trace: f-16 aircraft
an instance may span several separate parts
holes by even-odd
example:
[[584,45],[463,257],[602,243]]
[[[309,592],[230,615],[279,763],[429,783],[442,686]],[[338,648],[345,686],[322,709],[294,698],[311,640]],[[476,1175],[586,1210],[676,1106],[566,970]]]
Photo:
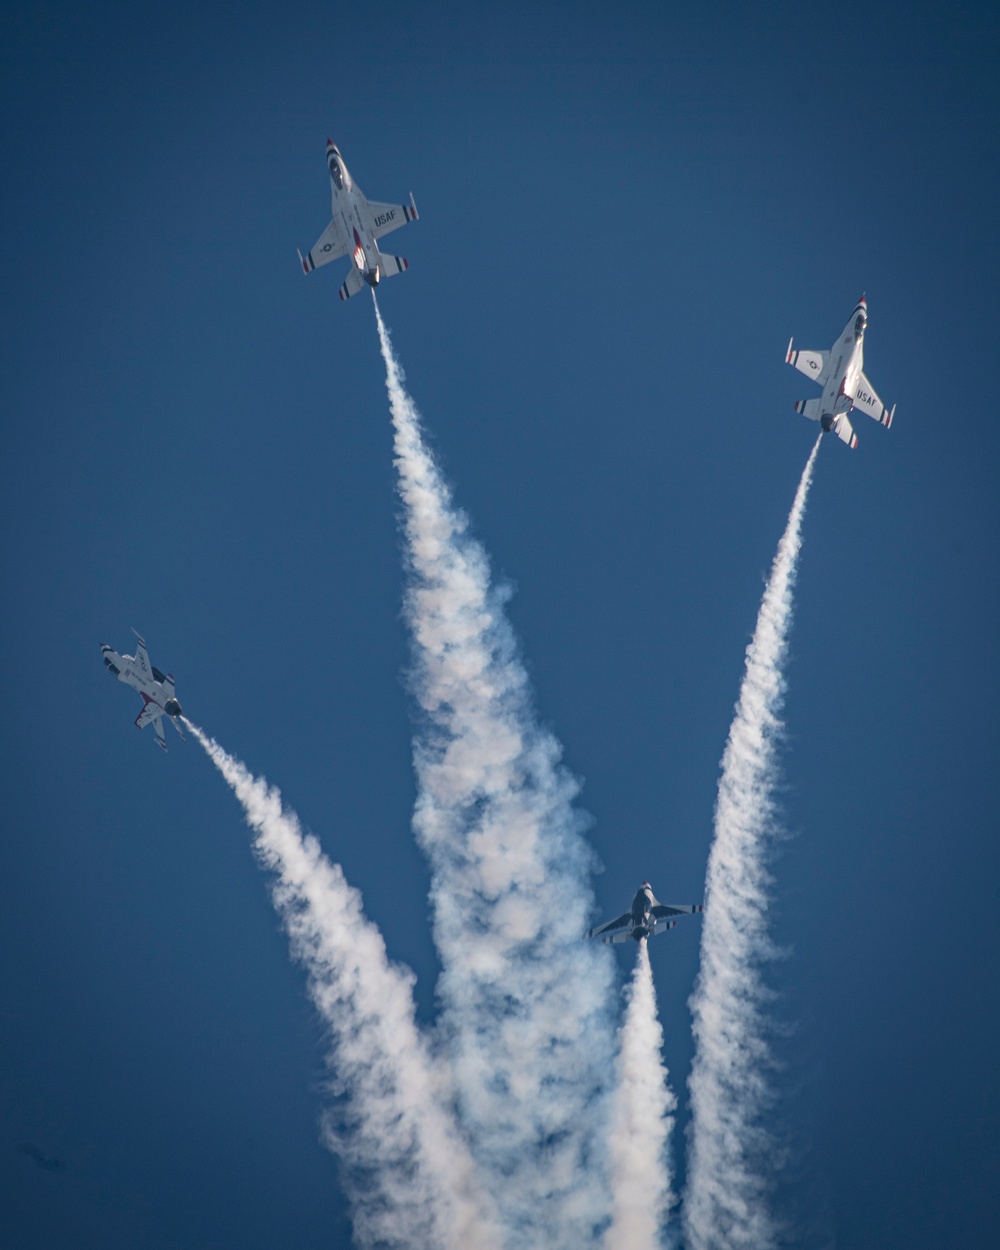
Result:
[[299,251],[299,259],[306,274],[332,261],[351,254],[353,266],[339,293],[341,300],[346,300],[361,290],[364,282],[374,289],[382,278],[393,276],[409,268],[407,259],[380,253],[376,240],[418,218],[418,213],[411,193],[409,205],[370,202],[354,182],[336,145],[327,139],[326,157],[331,179],[333,219],[305,258]]
[[796,402],[795,411],[820,422],[824,432],[832,431],[851,448],[855,448],[858,441],[847,414],[857,407],[888,428],[891,424],[895,409],[886,408],[863,372],[863,347],[867,318],[867,301],[863,294],[840,337],[829,352],[793,350],[793,340],[789,341],[786,362],[813,379],[824,389],[821,398]]
[[620,944],[632,939],[638,942],[675,927],[677,922],[670,917],[703,912],[703,904],[683,905],[666,905],[658,902],[648,881],[644,881],[633,898],[630,909],[615,919],[584,933],[584,939],[599,937],[603,943]]
[[142,697],[144,706],[134,723],[141,729],[153,722],[157,743],[163,750],[167,750],[162,724],[163,715],[169,717],[183,741],[184,735],[176,718],[181,715],[181,707],[175,696],[173,675],[162,672],[150,663],[144,639],[133,629],[138,641],[135,656],[120,655],[107,644],[100,644],[105,666],[110,674],[135,689]]

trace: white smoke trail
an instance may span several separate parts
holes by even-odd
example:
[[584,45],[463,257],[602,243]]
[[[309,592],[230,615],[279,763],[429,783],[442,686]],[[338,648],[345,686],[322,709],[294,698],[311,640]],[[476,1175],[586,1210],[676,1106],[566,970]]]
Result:
[[295,814],[283,808],[280,795],[186,719],[190,729],[234,791],[255,834],[255,850],[263,865],[278,875],[272,887],[274,901],[288,933],[294,955],[307,968],[310,995],[329,1031],[334,1091],[346,1100],[344,1125],[327,1122],[326,1143],[343,1159],[357,1242],[378,1248],[427,1246],[445,1250],[495,1250],[501,1242],[476,1187],[471,1157],[457,1132],[450,1109],[453,1097],[444,1073],[432,1061],[414,1020],[411,971],[389,963],[381,933],[363,914],[361,895],[345,881],[341,868],[324,856],[315,837],[303,834]]
[[608,1217],[608,1197],[600,1166],[602,1091],[611,1062],[610,959],[580,940],[592,902],[587,876],[593,861],[572,806],[578,787],[560,765],[560,746],[536,721],[526,675],[484,552],[471,537],[423,440],[420,422],[376,304],[376,315],[391,408],[409,577],[405,609],[413,637],[415,694],[424,715],[415,744],[418,797],[413,827],[431,866],[435,940],[444,966],[439,986],[443,1029],[451,1050],[462,1119],[494,1195],[513,1247],[579,1248]]
[[766,924],[771,882],[767,865],[776,831],[774,819],[775,750],[782,728],[780,717],[785,685],[783,673],[793,606],[792,594],[801,542],[801,524],[821,436],[806,463],[763,596],[753,638],[747,650],[745,674],[724,754],[715,817],[715,832],[709,860],[699,976],[691,999],[695,1053],[689,1085],[692,1111],[688,1172],[682,1212],[688,1250],[765,1250],[775,1244],[777,1228],[768,1207],[768,1168],[773,1165],[774,1139],[763,1121],[773,1098],[768,1071],[772,1063],[766,1007],[772,996],[763,979],[764,964],[776,954]]
[[661,1244],[660,1235],[673,1200],[667,1147],[673,1127],[676,1102],[661,1055],[663,1034],[657,1015],[656,1000],[646,940],[640,942],[634,975],[627,992],[627,1009],[619,1035],[620,1040],[609,1151],[612,1192],[612,1221],[604,1237],[605,1250],[621,1250],[622,1246],[651,1250]]

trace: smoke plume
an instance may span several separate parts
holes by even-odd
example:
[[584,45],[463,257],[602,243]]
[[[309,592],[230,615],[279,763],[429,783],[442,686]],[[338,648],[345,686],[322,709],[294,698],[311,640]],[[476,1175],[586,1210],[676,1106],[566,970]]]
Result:
[[341,867],[325,858],[315,837],[303,834],[296,815],[283,807],[279,791],[251,773],[197,727],[184,720],[238,797],[255,836],[254,849],[262,865],[274,873],[273,900],[287,931],[293,954],[307,970],[310,995],[329,1033],[332,1087],[342,1105],[326,1119],[326,1144],[342,1158],[357,1241],[382,1250],[427,1246],[442,1250],[498,1250],[501,1242],[475,1182],[472,1160],[451,1115],[453,1097],[445,1071],[434,1063],[415,1023],[411,971],[389,962],[380,932],[363,914],[361,895],[346,882]]
[[592,864],[573,805],[578,786],[560,764],[560,746],[537,722],[524,669],[483,549],[471,536],[423,439],[420,422],[376,304],[375,308],[392,417],[408,579],[405,610],[413,641],[412,686],[421,711],[414,748],[418,788],[414,830],[431,867],[434,934],[443,967],[439,988],[443,1033],[450,1050],[462,1121],[498,1206],[512,1247],[577,1250],[607,1218],[609,1205],[600,1146],[606,1109],[602,1091],[611,1064],[610,959],[581,940],[592,904],[588,876]]
[[764,1117],[773,1100],[770,1077],[773,1060],[769,1038],[769,992],[764,975],[765,964],[777,954],[768,931],[767,915],[772,880],[767,866],[776,833],[774,792],[778,774],[775,753],[783,727],[780,719],[785,685],[784,672],[803,515],[820,442],[818,438],[804,469],[763,596],[754,635],[747,650],[745,674],[723,758],[708,871],[700,969],[691,1001],[696,1052],[689,1084],[692,1116],[683,1218],[687,1250],[768,1250],[778,1234],[768,1203],[769,1178],[775,1144]]
[[635,1247],[651,1250],[660,1245],[660,1234],[673,1201],[668,1154],[669,1139],[673,1128],[676,1100],[670,1088],[661,1052],[663,1035],[657,1015],[656,1000],[646,940],[639,942],[638,956],[632,980],[627,990],[627,1009],[619,1034],[620,1047],[617,1062],[611,1133],[609,1143],[609,1167],[612,1191],[612,1221],[604,1237],[605,1250]]

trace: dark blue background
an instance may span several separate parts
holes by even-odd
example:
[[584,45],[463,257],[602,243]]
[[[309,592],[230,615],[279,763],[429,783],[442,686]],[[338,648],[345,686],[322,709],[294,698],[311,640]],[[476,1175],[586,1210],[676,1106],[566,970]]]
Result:
[[[791,412],[814,388],[782,363],[786,344],[827,349],[864,289],[870,301],[866,372],[898,415],[890,433],[860,417],[858,451],[824,444],[808,513],[790,674],[783,802],[792,840],[777,867],[776,933],[793,948],[779,975],[799,1031],[788,1044],[787,1115],[800,1118],[813,1153],[787,1209],[857,1250],[985,1245],[998,1238],[998,982],[996,412],[999,19],[995,7],[957,4],[453,5],[34,5],[7,8],[3,59],[4,183],[3,732],[0,1242],[21,1248],[329,1247],[350,1239],[334,1161],[317,1143],[324,1046],[230,794],[197,747],[170,738],[167,758],[130,727],[139,701],[104,676],[97,643],[130,651],[135,624],[192,718],[277,785],[362,892],[394,955],[418,970],[421,1017],[431,1020],[436,966],[428,929],[425,870],[408,830],[413,799],[397,523],[383,375],[368,299],[338,303],[344,263],[303,279],[293,249],[310,247],[328,222],[327,133],[372,199],[416,197],[422,220],[389,240],[412,265],[379,299],[460,505],[518,593],[511,607],[546,721],[565,743],[607,872],[596,884],[602,910],[619,910],[643,876],[668,900],[700,897],[720,757],[765,574],[816,429]],[[653,948],[670,1068],[683,1105],[698,928],[689,922]]]

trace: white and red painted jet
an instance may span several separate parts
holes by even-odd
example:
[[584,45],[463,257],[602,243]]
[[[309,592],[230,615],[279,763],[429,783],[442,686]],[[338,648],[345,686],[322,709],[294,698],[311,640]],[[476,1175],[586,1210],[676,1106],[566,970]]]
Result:
[[639,942],[676,926],[676,916],[703,912],[703,904],[681,905],[666,905],[658,902],[648,881],[644,881],[636,892],[629,910],[613,920],[588,931],[583,938],[599,937],[603,943],[621,944],[631,939]]
[[326,156],[331,182],[333,217],[328,227],[305,257],[299,251],[299,259],[306,274],[334,260],[350,254],[353,263],[349,276],[338,293],[343,301],[360,291],[365,282],[374,289],[382,278],[393,276],[409,268],[407,259],[380,253],[376,240],[419,217],[412,194],[409,205],[370,202],[353,180],[336,145],[328,138]]
[[858,407],[887,428],[891,425],[895,409],[886,408],[863,372],[863,354],[864,336],[867,324],[867,302],[863,294],[841,335],[830,351],[795,351],[790,339],[785,361],[813,379],[824,389],[820,398],[796,402],[795,411],[820,422],[824,432],[832,431],[851,448],[856,448],[858,440],[847,414]]
[[163,750],[167,750],[162,724],[164,715],[170,718],[182,740],[184,736],[177,719],[181,714],[181,707],[176,698],[173,675],[162,672],[150,663],[144,640],[134,629],[138,642],[135,656],[120,655],[107,644],[100,644],[105,666],[110,674],[135,689],[143,699],[143,708],[134,722],[141,729],[153,722],[157,743]]

